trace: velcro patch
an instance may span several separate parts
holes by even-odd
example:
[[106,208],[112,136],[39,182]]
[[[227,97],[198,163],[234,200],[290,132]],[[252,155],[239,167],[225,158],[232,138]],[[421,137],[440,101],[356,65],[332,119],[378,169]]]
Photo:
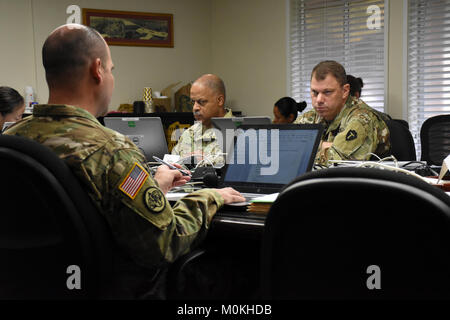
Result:
[[161,190],[155,187],[150,187],[145,191],[144,198],[144,202],[147,208],[154,213],[159,213],[161,212],[165,209],[166,203],[164,195]]
[[130,171],[119,186],[119,189],[127,195],[132,199],[134,199],[148,177],[149,175],[144,168],[140,166],[136,161],[134,165]]
[[349,130],[346,135],[346,141],[350,141],[356,139],[358,135],[356,131],[354,130]]

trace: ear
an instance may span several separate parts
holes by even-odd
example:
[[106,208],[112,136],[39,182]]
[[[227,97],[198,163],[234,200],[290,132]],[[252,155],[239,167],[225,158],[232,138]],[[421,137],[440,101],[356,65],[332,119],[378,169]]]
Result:
[[100,83],[103,79],[103,72],[104,72],[100,58],[96,58],[95,60],[91,62],[90,69],[89,67],[90,74],[96,83]]
[[289,114],[288,119],[288,120],[291,124],[294,120],[294,114]]
[[224,102],[225,100],[223,95],[218,95],[217,100],[219,105],[222,107],[224,106]]
[[344,85],[343,88],[343,98],[345,98],[345,101],[348,97],[350,92],[350,86],[348,83]]

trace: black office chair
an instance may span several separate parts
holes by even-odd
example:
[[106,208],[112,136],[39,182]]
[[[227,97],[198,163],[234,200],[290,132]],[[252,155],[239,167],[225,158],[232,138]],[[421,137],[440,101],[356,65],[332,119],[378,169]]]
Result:
[[393,120],[405,126],[405,127],[409,129],[409,124],[406,120],[400,119],[391,119]]
[[391,149],[391,153],[397,160],[402,161],[416,161],[416,151],[414,141],[410,131],[405,125],[396,120],[387,120],[386,123],[388,127],[390,134]]
[[440,115],[429,118],[422,124],[420,132],[421,146],[421,159],[431,165],[442,165],[443,160],[450,154],[450,113],[445,115]]
[[262,299],[381,299],[450,298],[450,197],[438,188],[406,174],[371,168],[331,168],[316,171],[300,177],[283,190],[271,208],[266,220],[262,246],[261,279]]
[[[16,136],[0,135],[0,166],[2,170],[0,188],[1,201],[0,228],[0,299],[85,299],[100,298],[108,293],[111,279],[114,242],[104,219],[99,213],[84,189],[67,165],[48,148],[32,140]],[[78,279],[81,284],[81,289],[77,289]]]

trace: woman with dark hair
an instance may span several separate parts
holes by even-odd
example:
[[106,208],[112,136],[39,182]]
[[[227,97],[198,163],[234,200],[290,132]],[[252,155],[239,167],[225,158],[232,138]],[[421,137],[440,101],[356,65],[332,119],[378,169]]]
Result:
[[350,86],[350,95],[358,99],[361,97],[361,92],[364,85],[363,80],[359,77],[360,78],[355,78],[355,77],[351,75],[347,75],[347,82]]
[[305,109],[307,105],[305,101],[298,103],[293,99],[289,97],[283,97],[276,102],[273,109],[274,117],[273,123],[278,124],[288,124],[293,122],[297,117],[297,112],[301,112]]
[[22,115],[25,110],[25,105],[23,97],[14,89],[6,86],[0,86],[0,133],[2,130],[5,122],[15,122],[22,119]]

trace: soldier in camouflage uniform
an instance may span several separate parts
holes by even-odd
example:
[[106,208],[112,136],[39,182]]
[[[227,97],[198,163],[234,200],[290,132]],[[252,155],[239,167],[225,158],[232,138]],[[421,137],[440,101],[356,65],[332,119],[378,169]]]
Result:
[[338,63],[334,61],[325,61],[320,63],[313,69],[311,77],[311,94],[314,110],[305,113],[297,119],[294,123],[303,124],[322,123],[325,128],[321,143],[314,163],[321,165],[329,165],[329,160],[369,160],[372,153],[382,156],[386,155],[390,149],[389,131],[386,124],[379,115],[371,110],[364,102],[349,95],[349,85],[346,78],[345,69]]
[[183,158],[195,156],[197,161],[206,158],[206,163],[216,166],[220,166],[224,164],[224,159],[222,147],[218,141],[222,141],[216,137],[219,132],[212,127],[211,117],[232,117],[232,111],[224,107],[226,94],[225,93],[225,87],[223,81],[217,76],[211,74],[207,74],[202,76],[193,83],[190,94],[194,103],[193,108],[194,116],[197,122],[192,126],[183,132],[177,144],[172,150],[172,154],[177,155]]
[[183,184],[189,180],[176,170],[171,170],[166,166],[160,166],[153,177],[145,161],[143,153],[126,137],[101,125],[96,118],[106,112],[114,86],[114,78],[111,72],[113,67],[109,49],[102,37],[93,29],[79,25],[65,25],[54,30],[44,43],[43,58],[47,81],[50,89],[49,104],[34,106],[33,115],[15,124],[5,134],[24,136],[40,142],[55,151],[69,166],[82,182],[89,195],[111,228],[119,247],[120,262],[115,268],[119,274],[116,279],[118,291],[110,294],[125,298],[137,298],[150,294],[162,297],[157,293],[153,293],[161,267],[188,252],[204,238],[212,218],[218,209],[225,203],[245,200],[238,192],[230,188],[222,189],[206,189],[191,193],[171,207],[164,194],[174,186]]

